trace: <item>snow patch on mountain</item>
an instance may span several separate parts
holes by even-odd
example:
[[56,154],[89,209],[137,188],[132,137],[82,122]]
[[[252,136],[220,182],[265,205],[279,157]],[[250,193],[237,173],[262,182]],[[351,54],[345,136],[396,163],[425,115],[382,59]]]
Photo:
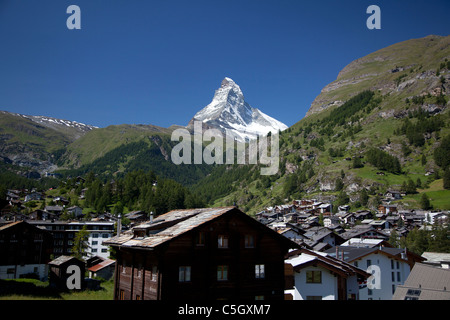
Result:
[[88,125],[75,121],[66,120],[43,116],[38,116],[20,115],[23,117],[31,120],[34,122],[44,125],[49,126],[56,125],[60,126],[64,126],[81,130],[82,131],[89,131],[97,127],[90,125]]
[[222,82],[220,88],[216,90],[212,102],[195,114],[187,127],[192,127],[194,121],[201,121],[209,127],[218,128],[222,133],[234,137],[239,141],[243,141],[255,139],[259,136],[266,135],[270,132],[274,133],[288,128],[285,124],[265,114],[256,108],[251,107],[245,100],[244,96],[240,87],[229,77],[225,77]]

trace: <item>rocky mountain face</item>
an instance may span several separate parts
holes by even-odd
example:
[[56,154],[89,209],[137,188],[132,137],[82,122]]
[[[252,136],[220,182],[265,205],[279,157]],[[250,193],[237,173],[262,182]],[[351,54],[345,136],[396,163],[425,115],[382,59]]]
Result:
[[220,130],[224,135],[228,135],[234,137],[239,141],[245,141],[257,138],[258,135],[266,135],[270,132],[275,132],[282,131],[288,128],[285,124],[265,114],[256,108],[251,107],[245,100],[242,90],[232,79],[225,77],[222,82],[220,88],[216,90],[215,94],[210,104],[195,114],[188,125],[188,129],[193,129],[194,121],[201,121],[203,124],[203,128],[215,128]]

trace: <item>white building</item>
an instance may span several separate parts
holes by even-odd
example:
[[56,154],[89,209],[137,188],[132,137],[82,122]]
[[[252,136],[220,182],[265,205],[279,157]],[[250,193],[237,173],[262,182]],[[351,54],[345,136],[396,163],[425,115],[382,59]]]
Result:
[[403,285],[410,272],[414,262],[424,260],[419,256],[409,252],[405,253],[403,249],[384,247],[374,247],[370,248],[364,247],[341,246],[325,251],[329,254],[339,258],[373,275],[367,281],[367,285],[361,288],[359,292],[359,300],[391,300],[394,293],[398,285]]
[[285,294],[290,295],[293,300],[359,300],[359,283],[367,279],[370,275],[362,270],[352,265],[340,260],[334,258],[322,252],[313,251],[304,249],[294,251],[289,254],[289,258],[285,262],[287,272],[293,279],[293,288],[285,290]]
[[324,227],[330,227],[334,225],[338,225],[340,224],[340,220],[339,217],[335,216],[328,216],[323,219]]
[[109,246],[102,243],[110,238],[114,235],[114,222],[70,222],[68,225],[68,230],[78,231],[82,229],[85,224],[89,233],[88,243],[89,249],[86,257],[98,256],[106,259],[109,258]]
[[88,243],[89,248],[87,254],[84,258],[88,258],[96,255],[106,259],[109,258],[109,246],[103,245],[102,243],[114,235],[114,228],[115,222],[105,222],[83,221],[72,222],[66,221],[41,221],[29,221],[29,223],[50,232],[53,237],[53,254],[56,258],[62,255],[71,255],[75,237],[77,232],[81,230],[85,224],[89,234]]

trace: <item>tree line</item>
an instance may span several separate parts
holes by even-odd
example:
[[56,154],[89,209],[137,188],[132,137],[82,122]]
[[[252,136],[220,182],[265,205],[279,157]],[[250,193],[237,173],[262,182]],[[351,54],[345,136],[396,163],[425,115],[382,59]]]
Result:
[[366,153],[366,158],[368,162],[379,169],[395,174],[400,174],[402,171],[400,163],[397,157],[391,155],[379,149],[374,148],[370,148]]
[[137,170],[127,173],[123,178],[111,179],[103,181],[98,177],[91,173],[88,174],[82,187],[87,188],[85,195],[85,207],[89,207],[93,208],[98,212],[112,211],[114,213],[122,213],[126,207],[129,211],[136,210],[141,210],[147,212],[154,212],[156,216],[175,209],[196,208],[204,207],[206,203],[188,189],[177,182],[173,180],[160,178],[150,171]]
[[424,252],[441,252],[446,253],[450,252],[450,224],[445,225],[435,224],[429,229],[420,229],[416,228],[410,231],[406,236],[400,237],[394,228],[390,236],[389,243],[396,247],[406,248],[408,250],[420,255]]

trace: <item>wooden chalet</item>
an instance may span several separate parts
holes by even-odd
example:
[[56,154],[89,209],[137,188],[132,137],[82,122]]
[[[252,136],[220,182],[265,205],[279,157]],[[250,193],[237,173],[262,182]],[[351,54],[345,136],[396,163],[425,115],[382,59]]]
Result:
[[50,256],[52,252],[52,245],[53,239],[51,234],[45,230],[38,228],[23,221],[17,221],[0,226],[0,279],[13,279],[32,274],[36,275],[39,279],[46,280],[48,271],[47,264],[50,260]]
[[60,290],[67,290],[67,279],[73,274],[67,269],[71,266],[78,266],[80,270],[81,280],[81,284],[84,288],[84,285],[85,263],[75,257],[62,255],[48,263],[49,267],[49,281],[50,287],[54,287]]
[[103,242],[115,248],[117,261],[116,265],[114,299],[119,300],[206,300],[229,299],[253,300],[257,299],[276,300],[284,300],[284,257],[291,248],[298,248],[298,245],[250,217],[235,207],[175,210],[157,217],[153,221],[136,226],[131,230]]

